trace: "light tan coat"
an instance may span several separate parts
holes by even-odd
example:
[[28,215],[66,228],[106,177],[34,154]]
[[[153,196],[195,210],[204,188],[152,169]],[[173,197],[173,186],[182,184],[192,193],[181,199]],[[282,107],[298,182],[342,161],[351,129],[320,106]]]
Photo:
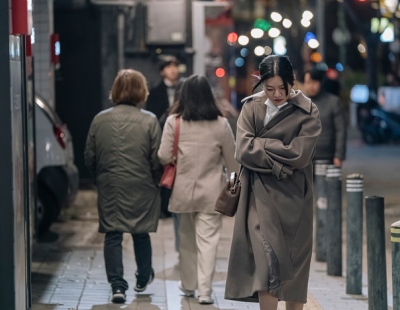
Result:
[[[225,165],[229,174],[234,171],[238,171],[239,165],[234,158],[235,148],[235,143],[231,128],[227,120],[221,117],[214,121],[185,121],[181,119],[180,134],[178,147],[177,166],[177,173],[169,205],[169,211],[177,213],[190,213],[194,212],[211,213],[215,214],[214,207],[217,199],[226,181],[226,175],[223,173]],[[167,120],[164,129],[160,148],[158,154],[161,163],[164,165],[172,162],[172,152],[174,139],[176,119],[176,115],[171,115]]]

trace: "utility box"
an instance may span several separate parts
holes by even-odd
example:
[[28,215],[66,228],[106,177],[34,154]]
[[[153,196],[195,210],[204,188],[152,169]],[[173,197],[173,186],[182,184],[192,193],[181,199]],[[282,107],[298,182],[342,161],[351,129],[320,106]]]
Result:
[[186,24],[185,1],[179,0],[174,1],[149,1],[147,4],[147,15],[148,27],[146,43],[152,45],[160,44],[163,45],[176,45],[185,44],[186,40]]

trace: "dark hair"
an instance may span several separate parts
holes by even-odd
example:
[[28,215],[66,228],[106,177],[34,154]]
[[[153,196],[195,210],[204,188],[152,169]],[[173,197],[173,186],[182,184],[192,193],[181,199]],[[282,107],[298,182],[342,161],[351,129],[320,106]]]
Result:
[[260,64],[259,67],[260,74],[258,83],[254,86],[253,91],[265,81],[276,76],[280,76],[284,84],[286,95],[288,95],[288,83],[292,86],[294,85],[294,72],[293,67],[288,57],[284,56],[275,55],[271,55],[264,58]]
[[171,114],[177,114],[187,121],[216,120],[218,116],[222,116],[222,114],[216,105],[214,97],[212,93],[210,85],[205,77],[197,75],[191,75],[183,84],[179,99],[171,111]]
[[325,75],[325,71],[314,69],[310,70],[312,71],[308,71],[304,74],[306,75],[307,73],[311,75],[310,76],[312,80],[322,82],[324,79]]
[[173,65],[178,66],[179,66],[179,61],[175,56],[169,55],[163,55],[159,57],[159,71],[161,72],[166,67],[173,64]]

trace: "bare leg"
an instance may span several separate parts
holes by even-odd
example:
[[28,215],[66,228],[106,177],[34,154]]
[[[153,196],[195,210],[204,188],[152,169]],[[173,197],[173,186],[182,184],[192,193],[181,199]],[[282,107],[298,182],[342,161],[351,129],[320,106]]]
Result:
[[278,303],[278,299],[269,294],[269,292],[267,291],[259,291],[258,294],[259,298],[260,310],[277,310]]
[[303,310],[304,304],[291,302],[286,302],[286,310]]

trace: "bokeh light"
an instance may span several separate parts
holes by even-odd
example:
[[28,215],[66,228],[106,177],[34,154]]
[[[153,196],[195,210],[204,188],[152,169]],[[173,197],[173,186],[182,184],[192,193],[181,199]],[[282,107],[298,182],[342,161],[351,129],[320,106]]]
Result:
[[322,61],[322,55],[320,54],[321,53],[315,52],[311,54],[311,60],[316,63],[317,63]]
[[314,49],[319,47],[320,43],[315,39],[310,39],[312,40],[309,40],[308,44],[310,48]]
[[358,46],[358,51],[361,53],[365,53],[366,51],[366,49],[364,45],[360,43]]
[[270,23],[269,23],[265,20],[261,18],[259,18],[255,20],[254,24],[254,28],[256,28],[260,29],[264,31],[268,31],[271,27]]
[[311,32],[307,32],[306,36],[305,37],[304,41],[307,43],[312,39],[316,39],[316,36]]
[[230,33],[229,33],[227,37],[228,42],[233,43],[237,41],[238,37],[238,35],[234,32]]
[[301,22],[302,25],[307,28],[307,26],[308,28],[311,24],[310,20],[306,19],[302,19]]
[[288,19],[284,19],[282,23],[285,28],[290,28],[292,26],[292,22]]
[[243,57],[247,57],[249,53],[248,49],[246,48],[242,48],[240,52],[240,55]]
[[264,55],[265,51],[264,47],[260,46],[257,46],[254,51],[255,55],[260,56]]
[[280,35],[281,31],[279,29],[275,28],[271,28],[268,33],[269,36],[273,38],[278,37]]
[[248,44],[249,42],[249,38],[247,36],[243,35],[242,35],[238,38],[238,42],[240,45],[244,45],[243,46]]
[[307,10],[306,12],[305,10],[302,16],[304,18],[302,19],[309,20],[313,18],[313,13]]
[[264,35],[264,31],[258,28],[253,28],[251,31],[251,36],[254,38],[260,38]]
[[264,47],[265,51],[265,55],[270,55],[272,52],[272,48],[270,46],[266,46]]
[[336,69],[340,72],[342,72],[344,69],[343,65],[341,63],[337,63],[336,65]]
[[225,70],[222,68],[218,68],[215,73],[216,73],[216,76],[221,78],[222,77],[225,75]]
[[242,67],[244,64],[244,59],[239,57],[239,59],[238,57],[235,61],[235,65],[238,67]]
[[276,22],[280,22],[282,19],[282,15],[276,12],[272,12],[271,15],[271,19]]

